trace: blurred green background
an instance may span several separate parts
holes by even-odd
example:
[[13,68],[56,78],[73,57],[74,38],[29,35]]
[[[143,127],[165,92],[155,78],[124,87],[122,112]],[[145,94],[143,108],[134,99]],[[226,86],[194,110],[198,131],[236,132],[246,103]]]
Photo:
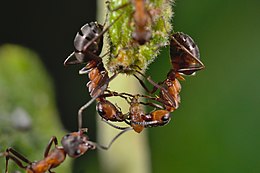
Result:
[[[201,58],[206,68],[195,76],[189,77],[182,84],[181,98],[182,102],[180,108],[174,112],[172,121],[166,126],[148,129],[152,170],[153,173],[166,172],[191,173],[256,173],[260,172],[260,122],[260,91],[260,82],[259,78],[260,70],[260,62],[259,57],[260,41],[260,1],[254,0],[243,1],[239,0],[213,0],[209,1],[203,0],[177,0],[174,7],[175,15],[173,21],[175,31],[181,31],[192,36],[200,48]],[[0,15],[1,22],[0,35],[0,43],[15,43],[37,51],[54,81],[56,97],[62,123],[67,130],[71,131],[76,129],[76,119],[75,115],[78,109],[88,98],[85,87],[86,77],[76,76],[78,67],[65,69],[62,63],[65,58],[73,49],[72,42],[76,33],[82,24],[95,20],[96,1],[63,1],[43,1],[39,2],[31,1],[15,1],[1,2],[2,9]],[[90,152],[83,158],[77,159],[72,172],[100,172],[96,152]],[[163,56],[157,58],[147,72],[157,81],[163,80],[170,67],[166,49]],[[83,122],[91,129],[90,134],[91,139],[95,140],[95,117],[88,116],[88,122]],[[84,164],[84,168],[78,166],[80,162]],[[13,64],[5,64],[11,68]],[[43,149],[36,152],[42,153]]]

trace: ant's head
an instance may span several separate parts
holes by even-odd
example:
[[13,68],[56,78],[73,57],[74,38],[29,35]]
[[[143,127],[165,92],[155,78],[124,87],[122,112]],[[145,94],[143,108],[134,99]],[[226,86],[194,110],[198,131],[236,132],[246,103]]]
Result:
[[168,113],[164,115],[161,117],[161,125],[163,125],[167,124],[170,120],[171,118],[170,113]]
[[88,136],[85,134],[87,131],[87,129],[82,129],[77,132],[73,132],[66,135],[62,138],[61,143],[66,153],[71,157],[76,158],[82,155],[89,149],[95,149],[95,146],[88,140]]

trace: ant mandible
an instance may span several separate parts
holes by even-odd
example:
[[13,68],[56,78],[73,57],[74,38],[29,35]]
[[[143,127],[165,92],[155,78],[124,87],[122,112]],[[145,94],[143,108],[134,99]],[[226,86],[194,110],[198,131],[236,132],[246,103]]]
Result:
[[[93,150],[97,148],[108,150],[114,141],[122,134],[127,131],[132,130],[132,128],[128,128],[121,132],[116,135],[111,141],[108,146],[103,146],[89,140],[87,134],[86,136],[87,129],[81,129],[77,132],[73,132],[66,135],[62,138],[61,143],[62,146],[58,146],[58,139],[54,136],[51,138],[45,150],[43,159],[39,161],[31,162],[24,156],[12,148],[10,147],[4,152],[0,154],[0,156],[4,156],[6,158],[6,162],[5,173],[8,173],[8,169],[9,159],[13,160],[19,167],[23,169],[28,173],[43,173],[47,171],[52,172],[51,170],[59,166],[66,159],[66,155],[73,158],[77,158],[84,154],[89,150]],[[53,144],[56,146],[51,150]],[[23,162],[27,164],[28,165],[24,165]]]

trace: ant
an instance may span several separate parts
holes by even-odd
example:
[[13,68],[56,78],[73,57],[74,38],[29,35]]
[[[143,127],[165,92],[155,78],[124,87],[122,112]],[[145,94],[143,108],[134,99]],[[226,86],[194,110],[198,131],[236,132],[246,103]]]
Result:
[[[144,88],[148,93],[153,94],[158,88],[160,91],[159,97],[154,97],[147,95],[133,95],[126,93],[118,93],[107,90],[105,94],[99,96],[96,100],[98,101],[96,109],[99,114],[107,123],[116,128],[121,129],[126,129],[123,127],[119,127],[111,124],[107,121],[112,121],[125,122],[131,126],[136,132],[140,133],[145,127],[149,127],[162,126],[166,124],[170,121],[170,113],[177,109],[179,107],[181,86],[179,80],[184,80],[183,74],[186,75],[193,75],[197,71],[203,69],[204,67],[203,63],[199,59],[199,51],[198,47],[189,35],[177,32],[171,36],[170,45],[170,51],[172,67],[168,73],[166,78],[163,82],[157,83],[153,81],[150,77],[146,77],[147,79],[154,87],[152,91],[149,91],[143,81],[135,74],[134,75],[139,81]],[[128,114],[123,114],[120,109],[119,109],[109,101],[105,99],[112,96],[119,96],[127,100],[130,106]],[[141,97],[156,101],[162,104],[163,106],[150,102],[146,103],[137,101],[139,97]],[[155,110],[145,114],[140,105],[147,105],[151,106],[155,108]],[[136,72],[144,76],[144,75],[136,69]],[[128,98],[131,98],[129,102]]]
[[[131,1],[118,7],[114,9],[110,9],[109,5],[108,8],[111,11],[115,11],[124,8],[129,5],[131,4],[134,6],[134,10],[131,16],[133,19],[135,27],[135,29],[132,34],[132,36],[133,40],[137,42],[139,45],[143,45],[147,42],[149,42],[152,37],[152,35],[151,31],[149,27],[150,23],[153,23],[152,16],[149,10],[147,9],[146,4],[146,0],[128,0]],[[105,3],[109,3],[108,1]]]
[[82,127],[82,113],[85,108],[99,97],[107,88],[110,81],[116,77],[118,73],[115,72],[110,78],[108,75],[108,71],[106,70],[102,61],[102,57],[99,56],[102,50],[103,44],[103,36],[114,23],[121,17],[123,13],[117,18],[111,24],[104,29],[102,25],[95,22],[93,22],[84,25],[76,35],[74,41],[74,45],[75,49],[73,53],[64,61],[64,65],[82,64],[86,64],[84,68],[79,71],[80,74],[88,74],[89,80],[87,84],[89,90],[90,96],[93,98],[89,102],[81,107],[78,112],[79,128],[80,130]]
[[[156,104],[148,102],[149,103],[139,102],[138,99],[141,96],[141,97],[150,98],[147,96],[143,95],[136,95],[131,99],[129,111],[130,123],[133,129],[138,133],[140,133],[144,128],[151,127],[163,126],[169,122],[171,118],[170,116],[170,112],[166,110],[165,110],[160,106]],[[142,108],[141,108],[140,104],[147,105],[158,108],[148,113],[144,113]]]
[[[23,169],[28,173],[43,173],[47,171],[52,173],[52,169],[57,167],[66,160],[66,155],[73,158],[77,158],[84,154],[89,150],[93,150],[97,148],[108,150],[114,141],[125,132],[131,130],[133,130],[129,128],[121,132],[116,135],[111,141],[108,146],[103,146],[89,140],[87,134],[86,136],[87,129],[81,129],[77,132],[73,132],[66,135],[62,138],[61,143],[62,146],[58,146],[58,139],[54,136],[51,138],[46,148],[44,153],[44,157],[42,160],[33,162],[29,161],[26,157],[19,153],[17,151],[10,147],[4,152],[0,154],[0,156],[4,156],[6,158],[6,162],[5,173],[8,173],[8,167],[9,159],[13,160],[19,167]],[[56,146],[51,150],[53,144]],[[23,165],[23,162],[27,164],[28,165]]]
[[[179,94],[181,90],[181,86],[179,80],[185,80],[182,75],[194,75],[196,71],[206,68],[200,60],[199,48],[198,47],[190,36],[181,32],[177,32],[170,36],[170,55],[172,67],[168,73],[167,77],[164,81],[157,83],[152,80],[151,77],[145,77],[154,87],[152,91],[149,90],[141,79],[135,74],[134,75],[139,81],[143,87],[148,93],[152,94],[158,89],[160,89],[160,93],[159,97],[153,98],[152,99],[162,103],[167,111],[172,112],[178,108],[180,102],[180,98]],[[143,76],[145,75],[138,71],[137,72]]]
[[[154,99],[151,97],[146,95],[142,95],[140,94],[134,95],[127,93],[119,93],[112,91],[108,91],[107,89],[107,93],[103,95],[101,95],[102,99],[97,103],[97,111],[98,113],[103,119],[107,123],[115,128],[123,130],[128,129],[128,127],[120,127],[112,124],[107,121],[109,121],[116,122],[114,121],[121,122],[125,121],[124,122],[132,127],[135,132],[140,133],[143,129],[147,127],[151,127],[162,126],[166,124],[170,121],[170,112],[166,110],[163,109],[163,107],[157,104],[149,102],[145,103],[146,102],[141,102],[139,101],[139,97],[147,98],[150,99]],[[130,106],[129,108],[129,112],[125,114],[124,114],[114,105],[110,102],[105,99],[106,97],[110,97],[112,96],[117,96],[121,97],[127,101]],[[156,110],[154,110],[148,113],[145,113],[142,108],[141,105],[147,105],[156,108]]]

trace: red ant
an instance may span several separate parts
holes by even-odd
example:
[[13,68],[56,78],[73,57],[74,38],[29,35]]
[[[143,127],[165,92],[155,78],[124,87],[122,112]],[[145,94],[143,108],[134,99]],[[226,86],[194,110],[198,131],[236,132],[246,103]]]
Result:
[[[134,7],[134,10],[132,15],[131,18],[133,17],[134,25],[135,25],[135,29],[132,34],[132,38],[140,45],[144,45],[147,42],[152,38],[152,34],[150,29],[149,27],[150,23],[152,23],[153,22],[152,17],[149,10],[147,10],[146,5],[146,0],[128,0],[131,1],[116,8],[111,10],[109,6],[108,7],[109,10],[111,11],[115,11],[130,5],[131,2]],[[108,4],[108,1],[107,2]]]
[[[154,93],[158,88],[160,91],[159,97],[153,97],[145,95],[133,95],[125,93],[118,93],[107,90],[106,89],[107,93],[99,96],[96,100],[98,101],[97,106],[97,111],[101,117],[107,121],[107,123],[119,129],[126,129],[121,127],[115,126],[109,123],[108,121],[114,121],[125,122],[131,126],[136,132],[140,132],[146,127],[152,127],[162,125],[164,125],[170,121],[170,113],[179,108],[180,98],[179,94],[181,89],[181,85],[177,79],[184,80],[182,74],[191,75],[195,73],[195,72],[204,68],[204,66],[199,59],[199,50],[193,40],[189,36],[182,33],[175,33],[171,38],[171,48],[170,53],[171,57],[171,61],[173,68],[169,72],[166,79],[164,81],[157,84],[149,77],[147,79],[154,87],[152,91],[149,91],[141,79],[135,74],[134,75],[145,89],[147,91],[151,94]],[[113,96],[119,96],[127,100],[129,96],[132,98],[131,101],[127,101],[130,105],[129,113],[124,114],[114,105],[110,101],[106,100],[106,97],[110,97]],[[140,106],[141,105],[148,105],[156,108],[157,109],[147,114],[145,114]],[[157,101],[163,105],[163,106],[153,103],[146,103],[138,101],[138,97],[142,97]],[[141,72],[137,71],[136,72],[144,76]],[[85,105],[88,106],[91,102],[91,101]]]
[[102,57],[98,56],[101,52],[103,45],[103,36],[105,32],[107,32],[110,27],[120,18],[122,14],[107,27],[103,30],[103,26],[94,22],[89,23],[91,24],[85,24],[77,34],[74,40],[74,45],[75,49],[73,53],[64,61],[64,65],[81,64],[86,64],[84,68],[79,71],[80,74],[88,74],[89,80],[90,80],[87,84],[90,94],[92,98],[89,102],[80,108],[78,114],[79,125],[79,129],[83,128],[82,127],[82,113],[85,108],[99,97],[107,88],[110,81],[116,77],[118,73],[114,73],[114,75],[110,77],[108,75],[108,71],[106,70],[102,61]]
[[[6,158],[6,162],[5,173],[8,173],[8,167],[9,159],[13,160],[19,167],[23,169],[28,173],[43,173],[47,171],[52,172],[51,170],[59,166],[66,159],[66,155],[73,158],[77,158],[84,154],[89,150],[93,150],[97,148],[108,150],[114,141],[121,135],[125,132],[133,129],[129,128],[116,135],[111,141],[108,146],[103,146],[89,140],[87,134],[86,136],[87,129],[82,129],[77,132],[73,132],[66,135],[62,138],[61,143],[62,146],[58,146],[58,139],[54,136],[51,138],[45,150],[44,154],[44,158],[40,161],[32,162],[12,148],[10,147],[4,152],[0,154],[0,156],[4,156]],[[55,147],[51,150],[50,149],[54,143]],[[23,162],[28,165],[23,165],[22,161]]]
[[[142,95],[135,95],[132,99],[130,103],[130,107],[129,112],[130,123],[134,130],[138,133],[140,133],[144,128],[151,127],[163,126],[169,122],[171,117],[170,116],[170,112],[166,110],[165,110],[160,106],[156,104],[152,103],[148,103],[140,102],[138,100],[139,96],[149,98],[148,96]],[[152,111],[148,113],[144,113],[142,108],[141,108],[140,104],[147,105],[157,108],[157,109]]]
[[[184,80],[183,74],[186,75],[193,75],[197,71],[201,70],[205,67],[200,60],[200,56],[198,47],[190,36],[180,32],[177,32],[170,37],[170,54],[172,66],[172,69],[168,72],[167,77],[163,82],[158,83],[154,82],[149,76],[147,79],[154,87],[152,91],[149,91],[143,81],[135,74],[134,75],[139,81],[146,91],[150,93],[150,94],[154,93],[158,89],[160,89],[160,96],[152,99],[161,102],[165,107],[166,111],[172,112],[179,107],[180,99],[179,93],[181,89],[181,86],[178,80]],[[143,74],[137,71],[137,72],[143,76]]]
[[[149,96],[137,94],[138,95],[134,95],[126,93],[119,93],[111,91],[107,91],[107,93],[103,95],[101,95],[102,99],[97,104],[97,111],[101,117],[105,120],[105,122],[114,127],[123,130],[128,129],[128,127],[120,127],[112,124],[107,121],[111,121],[114,122],[116,121],[121,122],[125,122],[133,128],[133,130],[139,133],[145,128],[147,127],[151,127],[162,126],[168,123],[170,119],[170,112],[166,110],[163,109],[163,107],[154,103],[148,102],[149,103],[141,102],[139,101],[139,97],[148,98],[148,99],[153,98]],[[128,113],[124,114],[114,105],[110,102],[105,99],[106,97],[110,97],[112,96],[118,96],[124,98],[129,104],[130,105]],[[153,107],[157,109],[155,110],[154,110],[149,113],[145,113],[142,108],[141,105],[148,105]]]

